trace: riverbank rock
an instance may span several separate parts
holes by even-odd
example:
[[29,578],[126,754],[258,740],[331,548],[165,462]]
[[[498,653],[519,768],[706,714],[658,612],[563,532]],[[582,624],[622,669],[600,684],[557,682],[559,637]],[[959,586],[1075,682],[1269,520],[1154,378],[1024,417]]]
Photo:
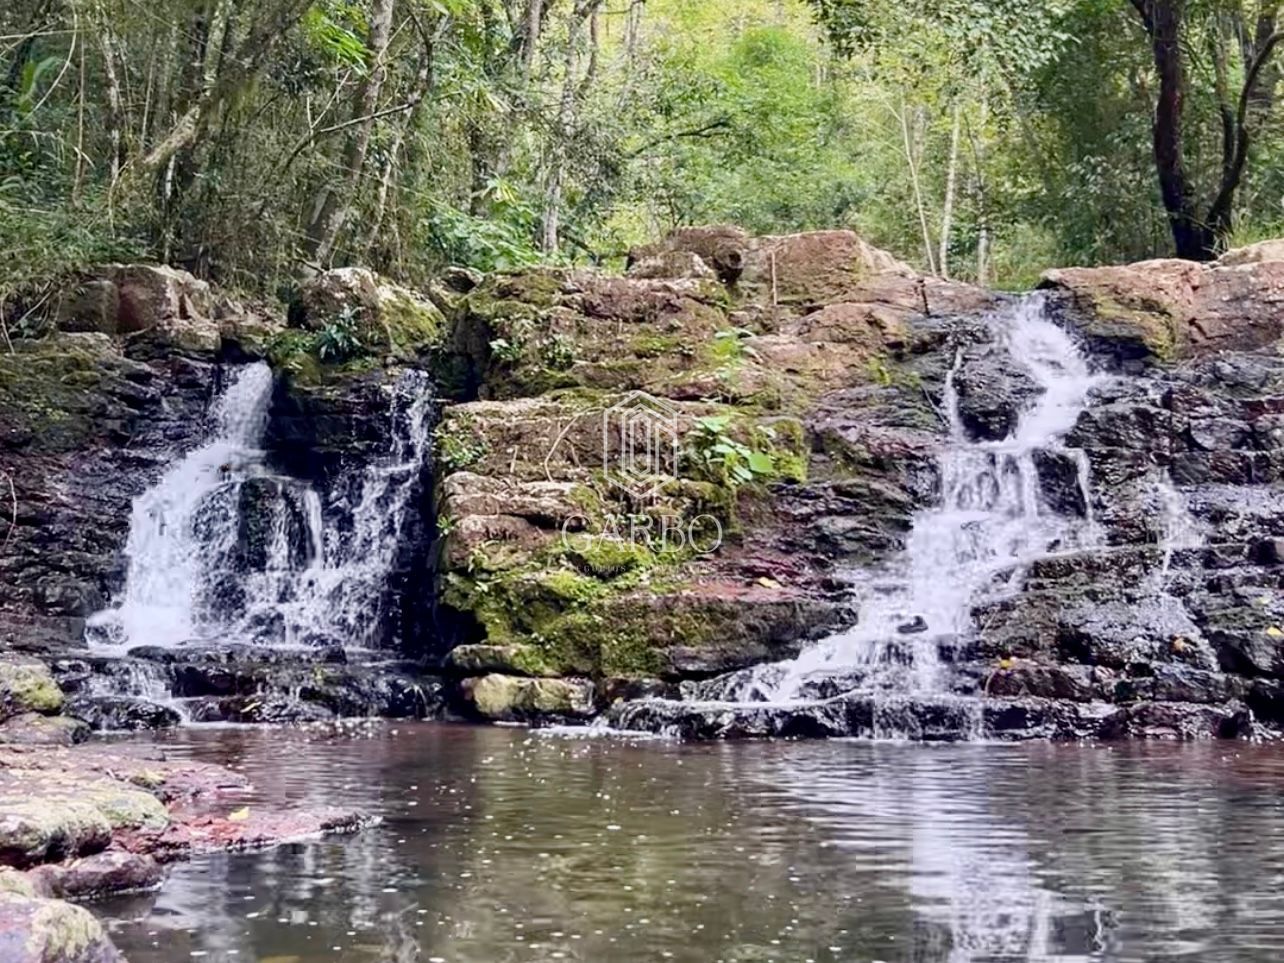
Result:
[[556,719],[585,719],[594,713],[594,687],[590,681],[577,679],[532,678],[492,674],[464,680],[461,689],[464,700],[469,709],[484,719],[492,721],[526,721]]
[[3,655],[0,659],[0,720],[26,714],[55,714],[61,710],[64,700],[64,695],[45,664],[35,659]]
[[0,956],[8,963],[125,963],[124,958],[114,946],[95,917],[88,910],[59,900],[35,898],[0,892]]

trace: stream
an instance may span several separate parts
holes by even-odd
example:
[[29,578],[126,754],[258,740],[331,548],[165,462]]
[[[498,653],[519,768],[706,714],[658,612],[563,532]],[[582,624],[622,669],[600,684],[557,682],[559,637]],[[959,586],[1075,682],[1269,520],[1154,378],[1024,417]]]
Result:
[[131,963],[174,961],[513,963],[632,961],[905,961],[1278,961],[1284,952],[1284,755],[1250,744],[1129,744],[1117,746],[870,743],[857,741],[687,744],[427,723],[367,723],[336,737],[330,729],[188,728],[146,738],[167,753],[230,765],[248,774],[258,789],[228,807],[276,802],[356,806],[383,816],[383,823],[354,836],[287,846],[267,853],[212,856],[176,865],[160,894],[115,899],[95,906]]

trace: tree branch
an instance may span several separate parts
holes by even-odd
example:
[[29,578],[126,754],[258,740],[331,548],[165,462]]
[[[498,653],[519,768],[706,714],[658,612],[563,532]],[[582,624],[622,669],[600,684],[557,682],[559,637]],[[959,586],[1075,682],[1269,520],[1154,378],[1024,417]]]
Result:
[[630,159],[635,159],[643,155],[653,148],[672,141],[687,138],[708,138],[718,133],[729,130],[734,126],[728,118],[722,118],[698,128],[677,132],[649,141],[628,155]]
[[1284,41],[1284,31],[1272,34],[1263,41],[1255,58],[1249,66],[1239,99],[1235,120],[1237,135],[1234,156],[1224,171],[1219,191],[1209,211],[1208,223],[1218,230],[1224,230],[1229,222],[1232,201],[1243,175],[1251,140],[1248,122],[1249,108],[1262,71],[1278,45]]

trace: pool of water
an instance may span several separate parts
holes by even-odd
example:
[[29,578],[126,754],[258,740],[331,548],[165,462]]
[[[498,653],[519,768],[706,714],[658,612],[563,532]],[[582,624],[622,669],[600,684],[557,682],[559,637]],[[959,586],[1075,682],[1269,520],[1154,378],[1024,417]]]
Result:
[[203,959],[212,961],[445,963],[851,961],[1276,961],[1284,959],[1284,748],[1223,744],[1106,747],[876,744],[852,742],[688,745],[551,735],[504,728],[387,724],[348,738],[272,729],[183,729],[162,740],[170,751],[241,768],[257,785],[248,802],[352,805],[383,815],[384,823],[360,834],[253,854],[212,856],[175,866],[161,893],[96,906],[131,963]]

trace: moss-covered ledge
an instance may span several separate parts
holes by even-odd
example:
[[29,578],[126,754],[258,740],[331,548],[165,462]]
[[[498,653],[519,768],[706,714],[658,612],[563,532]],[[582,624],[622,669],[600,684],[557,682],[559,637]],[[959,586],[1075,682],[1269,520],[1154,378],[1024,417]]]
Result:
[[[852,391],[923,399],[917,355],[938,340],[931,305],[948,312],[982,311],[993,299],[974,288],[918,278],[904,265],[846,231],[756,240],[731,229],[698,229],[637,253],[628,277],[583,270],[538,269],[492,276],[454,304],[449,349],[471,378],[477,400],[446,407],[437,431],[434,455],[439,598],[465,645],[446,664],[461,675],[592,678],[605,693],[614,679],[691,678],[789,655],[808,637],[839,627],[852,618],[832,573],[850,547],[826,535],[831,513],[851,511],[849,492],[879,491],[880,503],[911,511],[914,496],[885,494],[905,481],[871,456],[836,458],[829,451],[846,426],[832,424],[827,400]],[[639,499],[612,482],[621,451],[610,421],[614,407],[640,397],[670,413],[677,451],[666,482]]]

